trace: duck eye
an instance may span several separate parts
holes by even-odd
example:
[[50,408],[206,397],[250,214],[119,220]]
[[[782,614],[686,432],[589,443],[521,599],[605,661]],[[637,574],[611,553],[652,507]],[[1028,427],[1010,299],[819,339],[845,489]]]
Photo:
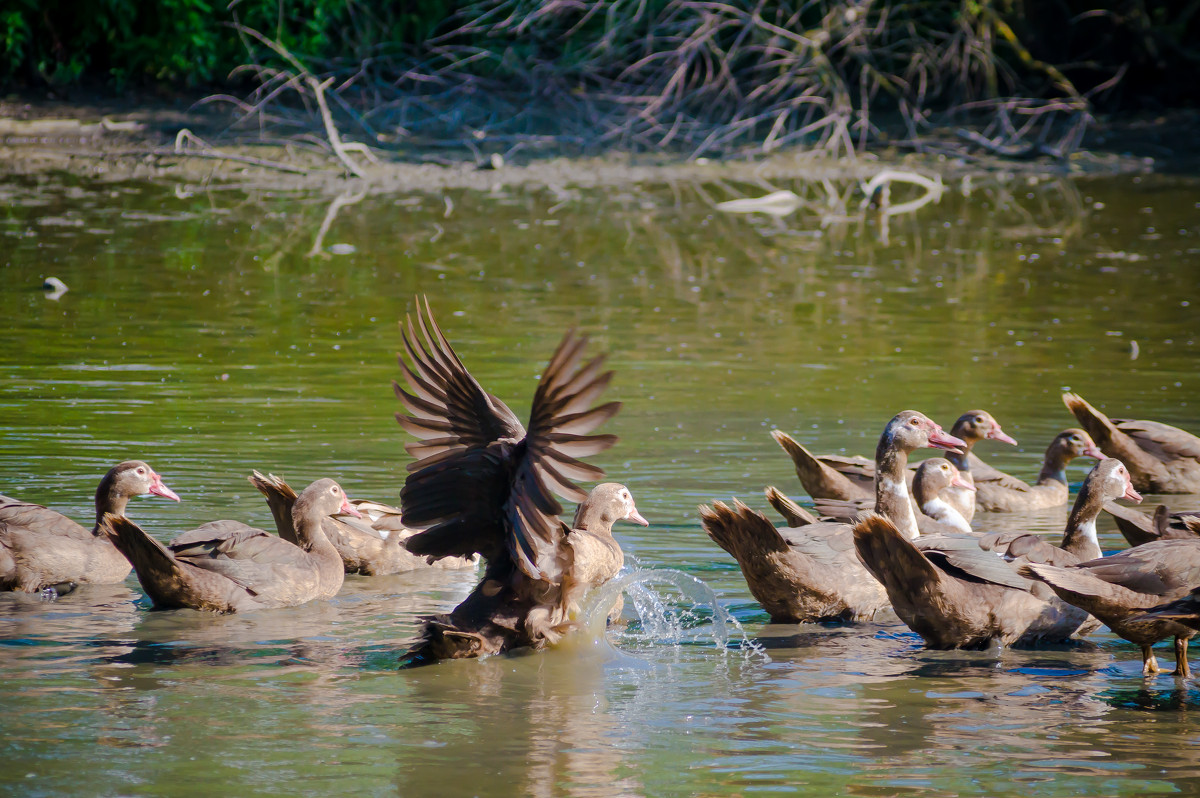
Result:
[[140,475],[144,475],[145,473],[145,468],[143,467],[139,467],[136,469],[136,473]]
[[910,424],[914,426],[918,426],[920,422],[919,419],[914,417],[914,418],[910,419]]

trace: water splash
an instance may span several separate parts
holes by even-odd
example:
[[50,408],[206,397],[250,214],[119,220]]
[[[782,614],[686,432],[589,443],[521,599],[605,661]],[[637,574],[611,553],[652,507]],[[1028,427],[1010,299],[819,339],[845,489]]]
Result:
[[628,644],[635,649],[665,645],[676,646],[714,645],[722,651],[739,651],[747,658],[767,658],[765,650],[749,638],[738,621],[722,606],[713,590],[700,579],[675,569],[651,569],[635,568],[612,580],[591,594],[580,615],[587,634],[594,639],[605,639],[607,617],[624,595],[637,616],[615,635],[617,642]]

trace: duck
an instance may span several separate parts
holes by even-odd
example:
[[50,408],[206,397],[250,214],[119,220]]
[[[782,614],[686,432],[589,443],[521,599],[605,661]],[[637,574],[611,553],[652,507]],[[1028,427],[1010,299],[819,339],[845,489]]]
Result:
[[[969,493],[976,491],[975,487],[964,479],[956,467],[946,458],[936,457],[924,460],[917,467],[912,480],[911,488],[912,498],[919,511],[916,516],[918,527],[922,535],[931,534],[955,534],[978,535],[950,497],[952,491],[963,490]],[[817,500],[814,505],[826,520],[834,520],[853,525],[865,517],[872,509],[865,500],[846,501],[832,500]],[[767,500],[776,506],[770,493]]]
[[164,546],[132,521],[113,514],[105,514],[101,521],[101,530],[130,562],[145,593],[158,609],[188,608],[224,614],[302,605],[311,601],[329,599],[338,593],[345,577],[341,557],[322,531],[323,520],[336,512],[360,517],[337,482],[327,478],[315,481],[296,497],[292,510],[292,522],[298,542],[294,544],[241,522],[228,520],[214,521],[178,536]]
[[[426,569],[459,569],[475,567],[479,557],[446,557],[432,564],[408,551],[402,544],[417,531],[404,526],[400,509],[384,503],[371,500],[359,499],[349,501],[361,516],[332,516],[322,519],[322,530],[342,558],[346,574],[377,576]],[[277,534],[286,541],[299,545],[292,519],[292,508],[297,495],[284,479],[273,474],[264,475],[255,470],[250,478],[251,484],[265,496],[275,521]]]
[[129,499],[141,495],[152,495],[178,502],[180,498],[146,462],[130,459],[113,466],[100,481],[95,496],[96,521],[90,531],[58,511],[0,495],[0,590],[34,592],[63,595],[81,584],[116,584],[124,581],[131,569],[127,561],[99,531],[100,520],[107,514],[124,515]]
[[1089,472],[1081,486],[1068,517],[1061,545],[1055,547],[1039,535],[1014,531],[995,533],[983,536],[979,542],[981,548],[999,554],[1009,561],[1034,561],[1063,566],[1097,558],[1103,555],[1098,542],[1096,523],[1102,509],[1115,498],[1123,498],[1136,502],[1142,501],[1142,496],[1134,489],[1130,475],[1123,463],[1115,458],[1103,458]]
[[[448,557],[481,556],[486,564],[482,578],[470,595],[450,612],[424,618],[417,642],[400,660],[408,668],[444,660],[496,655],[519,649],[541,649],[557,643],[577,625],[580,596],[617,575],[624,559],[611,527],[620,520],[647,526],[627,486],[606,482],[585,493],[573,480],[599,480],[605,472],[579,458],[605,451],[618,441],[615,435],[588,435],[620,410],[617,401],[591,406],[612,380],[613,372],[602,372],[604,355],[584,361],[587,339],[569,330],[544,369],[533,398],[528,432],[502,400],[485,391],[464,365],[437,324],[427,300],[417,304],[415,326],[411,314],[401,332],[406,355],[399,362],[408,391],[396,382],[394,391],[407,413],[397,413],[397,422],[416,439],[405,447],[414,458],[400,495],[404,522],[419,531],[404,542],[409,552],[433,562]],[[562,507],[556,496],[580,502],[571,527],[559,520]]]
[[[820,522],[778,530],[767,518],[736,499],[732,506],[720,501],[700,507],[701,524],[708,536],[737,561],[753,595],[776,624],[822,621],[867,621],[889,606],[882,585],[865,570],[854,554],[850,525],[836,522]],[[896,415],[887,424],[877,445],[875,475],[876,511],[890,516],[909,538],[920,535],[905,479],[908,454],[920,448],[960,449],[966,442],[948,434],[920,411],[906,410]]]
[[[797,475],[808,493],[813,499],[873,500],[874,462],[859,456],[813,455],[790,436],[779,430],[772,430],[771,435],[789,455],[793,461]],[[961,415],[951,428],[950,434],[965,442],[964,453],[949,452],[947,457],[958,470],[964,483],[973,484],[971,468],[982,463],[972,452],[974,445],[983,440],[993,440],[1013,445],[1018,443],[1003,431],[1000,425],[989,412],[981,410],[971,410]],[[968,522],[972,520],[975,510],[974,494],[964,488],[953,491],[945,497]]]
[[1061,431],[1047,447],[1038,481],[1031,485],[994,468],[977,468],[975,473],[976,503],[980,510],[991,512],[1019,512],[1058,506],[1066,503],[1070,493],[1066,475],[1066,467],[1074,459],[1084,456],[1099,460],[1105,457],[1085,430],[1074,428]]
[[1139,491],[1159,494],[1200,493],[1200,438],[1184,430],[1160,422],[1143,420],[1111,420],[1075,393],[1064,393],[1062,398],[1067,407],[1091,435],[1105,454],[1120,459],[1131,472],[1135,486]]
[[1132,508],[1110,502],[1105,504],[1103,510],[1112,516],[1118,529],[1126,539],[1130,546],[1135,546],[1156,540],[1183,539],[1191,539],[1200,538],[1200,514],[1194,511],[1172,513],[1167,505],[1159,504],[1152,516]]
[[[1091,631],[1096,625],[1087,612],[1049,593],[1039,593],[1033,581],[1021,575],[1007,559],[1052,558],[1032,544],[1045,544],[1039,537],[1028,535],[1014,539],[1002,534],[982,538],[958,535],[923,536],[920,540],[910,540],[885,517],[871,516],[854,527],[854,544],[867,569],[884,584],[892,606],[902,621],[921,636],[927,647],[935,649],[984,648],[993,645],[1029,644],[1040,641],[1062,641]],[[1128,474],[1117,460],[1094,469],[1077,500],[1065,532],[1060,561],[1099,550],[1095,540],[1095,521],[1106,497],[1132,494]]]
[[1142,674],[1147,677],[1161,672],[1152,649],[1153,644],[1170,637],[1175,637],[1176,670],[1173,674],[1184,679],[1190,676],[1187,654],[1188,641],[1197,634],[1196,630],[1165,617],[1149,620],[1141,617],[1155,608],[1182,598],[1200,584],[1200,540],[1166,540],[1149,542],[1110,556],[1090,560],[1066,567],[1030,562],[1021,566],[1021,574],[1045,583],[1063,600],[1093,615],[1120,637],[1140,647],[1143,663]]

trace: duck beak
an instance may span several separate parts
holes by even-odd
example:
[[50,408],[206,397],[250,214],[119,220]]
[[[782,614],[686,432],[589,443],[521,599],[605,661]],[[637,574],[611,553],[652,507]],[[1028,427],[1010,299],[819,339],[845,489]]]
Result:
[[623,519],[643,526],[649,526],[649,522],[639,513],[635,506],[631,506],[627,514]]
[[152,483],[149,489],[149,493],[178,502],[180,501],[180,497],[172,490],[164,484],[160,475],[152,473]]
[[1017,441],[1002,431],[999,426],[995,426],[986,436],[987,439],[993,440],[1012,445],[1018,445]]
[[1122,497],[1139,504],[1143,499],[1143,498],[1134,488],[1131,481],[1127,481],[1124,496]]
[[1093,458],[1097,460],[1102,460],[1106,457],[1102,451],[1093,443],[1089,443],[1089,445],[1082,451],[1081,456],[1085,456]]
[[942,449],[954,452],[961,454],[965,452],[967,448],[966,442],[945,432],[941,427],[935,425],[934,431],[929,434],[928,441],[928,447]]
[[343,500],[339,509],[338,514],[348,515],[359,518],[363,518],[361,512],[350,503],[348,497],[344,496]]
[[965,489],[972,492],[976,492],[977,488],[972,484],[962,479],[961,475],[956,474],[950,484],[954,487]]

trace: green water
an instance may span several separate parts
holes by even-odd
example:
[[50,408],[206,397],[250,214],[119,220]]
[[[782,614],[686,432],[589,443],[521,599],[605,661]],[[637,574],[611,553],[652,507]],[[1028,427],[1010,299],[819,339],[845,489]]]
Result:
[[[698,610],[682,642],[648,622],[557,652],[396,672],[392,665],[416,629],[415,615],[449,609],[472,588],[470,572],[350,578],[334,601],[237,617],[149,611],[137,583],[81,589],[57,601],[0,593],[0,794],[724,795],[772,792],[873,795],[1140,795],[1200,791],[1200,689],[1165,676],[1143,681],[1137,649],[1103,631],[1089,645],[1038,651],[927,652],[903,626],[769,626],[733,562],[698,529],[696,504],[737,496],[760,508],[766,483],[800,494],[790,463],[766,433],[779,426],[819,451],[871,452],[883,423],[901,408],[920,408],[947,426],[965,409],[988,408],[1021,447],[980,446],[988,462],[1031,478],[1052,435],[1074,423],[1058,397],[1067,387],[1107,410],[1200,430],[1200,181],[1182,176],[1095,178],[989,177],[951,186],[940,202],[882,225],[854,197],[834,208],[822,184],[650,184],[601,191],[525,188],[371,197],[343,206],[315,242],[333,197],[47,179],[1,183],[0,491],[89,519],[96,481],[117,460],[145,458],[184,501],[136,500],[128,514],[160,538],[220,517],[272,526],[266,506],[244,478],[254,468],[284,474],[294,485],[334,475],[352,496],[396,501],[407,461],[392,392],[401,318],[425,294],[460,356],[486,387],[524,415],[541,369],[566,328],[578,325],[618,373],[608,394],[625,405],[606,429],[622,441],[595,460],[631,489],[651,527],[616,530],[629,559],[647,569],[679,569],[708,583],[766,655],[718,646]],[[812,201],[784,219],[719,213],[714,202],[784,188]],[[1066,508],[1023,518],[981,515],[979,528],[1061,529]],[[51,274],[71,288],[52,301],[38,287]],[[692,603],[660,587],[669,608],[683,613]],[[1200,508],[1200,496],[1177,496],[1172,506]],[[1104,518],[1102,545],[1120,546]]]

